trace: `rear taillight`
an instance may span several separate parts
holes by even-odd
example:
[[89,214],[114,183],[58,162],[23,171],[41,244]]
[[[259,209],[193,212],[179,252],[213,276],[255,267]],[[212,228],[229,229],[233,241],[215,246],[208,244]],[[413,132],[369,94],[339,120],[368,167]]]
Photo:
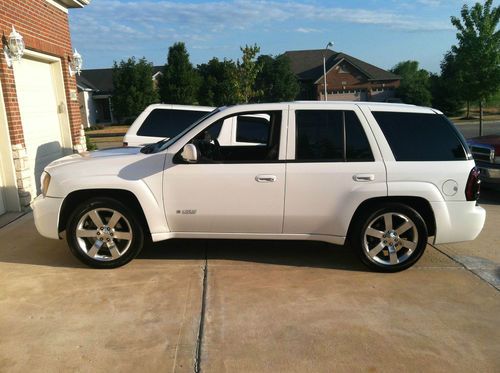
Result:
[[479,198],[480,190],[480,184],[481,182],[479,178],[480,172],[480,170],[476,167],[474,167],[471,171],[468,178],[465,191],[465,194],[467,201],[473,201],[478,199]]

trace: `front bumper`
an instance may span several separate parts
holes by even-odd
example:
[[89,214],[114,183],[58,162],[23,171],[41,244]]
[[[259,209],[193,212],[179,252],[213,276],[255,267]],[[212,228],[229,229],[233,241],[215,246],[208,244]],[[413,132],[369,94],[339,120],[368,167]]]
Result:
[[449,202],[431,202],[431,206],[434,212],[436,223],[436,232],[434,240],[434,244],[450,243],[454,242],[471,241],[475,239],[480,233],[484,225],[486,217],[486,212],[482,207],[478,206],[475,201]]
[[39,195],[31,204],[33,211],[35,225],[38,231],[42,236],[53,239],[59,239],[58,224],[63,198],[43,197],[43,195]]

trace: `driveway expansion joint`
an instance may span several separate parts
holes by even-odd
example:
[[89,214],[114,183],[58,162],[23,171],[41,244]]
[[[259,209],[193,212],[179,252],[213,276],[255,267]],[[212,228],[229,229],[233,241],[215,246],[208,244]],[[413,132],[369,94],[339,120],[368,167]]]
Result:
[[430,246],[453,261],[458,264],[463,268],[477,277],[482,281],[486,283],[494,289],[500,292],[500,281],[497,276],[500,276],[495,273],[499,271],[500,267],[496,266],[492,271],[485,270],[484,268],[478,268],[474,265],[471,266],[471,262],[474,264],[488,262],[488,266],[490,266],[492,262],[486,260],[481,258],[477,258],[462,256],[453,256],[438,248],[434,245],[429,243]]
[[201,372],[201,359],[202,347],[204,331],[204,324],[206,309],[207,288],[208,268],[208,249],[206,241],[205,243],[205,258],[204,265],[202,269],[203,273],[202,286],[202,298],[200,314],[200,319],[197,337],[196,346],[194,366],[194,372],[197,373]]

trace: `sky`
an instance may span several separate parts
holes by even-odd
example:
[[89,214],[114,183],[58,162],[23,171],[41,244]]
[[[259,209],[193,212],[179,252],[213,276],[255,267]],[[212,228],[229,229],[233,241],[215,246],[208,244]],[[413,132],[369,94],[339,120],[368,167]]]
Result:
[[[132,56],[145,58],[157,65],[163,65],[166,61],[169,46],[178,41],[185,42],[191,61],[194,65],[205,63],[213,57],[237,60],[241,55],[240,46],[256,43],[261,49],[261,54],[278,55],[288,50],[323,49],[330,40],[334,45],[333,50],[345,53],[385,69],[391,68],[400,61],[415,60],[424,68],[432,72],[439,72],[439,66],[444,54],[456,43],[456,31],[449,20],[452,15],[459,16],[462,5],[476,3],[468,0],[294,0],[196,0],[178,1],[156,0],[93,0],[86,8],[70,10],[70,23],[73,45],[84,57],[84,69],[112,67],[113,63]],[[492,3],[497,6],[500,0],[496,0]]]

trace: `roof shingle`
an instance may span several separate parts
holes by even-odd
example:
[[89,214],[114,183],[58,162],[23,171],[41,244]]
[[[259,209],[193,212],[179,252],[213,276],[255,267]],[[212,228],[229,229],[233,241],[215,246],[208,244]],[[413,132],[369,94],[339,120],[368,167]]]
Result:
[[311,80],[315,81],[323,76],[323,58],[324,54],[326,58],[326,67],[327,71],[343,59],[350,63],[366,76],[368,80],[381,80],[385,81],[392,80],[399,80],[400,77],[390,72],[353,57],[347,54],[330,50],[319,49],[317,50],[308,50],[288,51],[283,54],[289,57],[292,71],[298,76],[300,80]]

